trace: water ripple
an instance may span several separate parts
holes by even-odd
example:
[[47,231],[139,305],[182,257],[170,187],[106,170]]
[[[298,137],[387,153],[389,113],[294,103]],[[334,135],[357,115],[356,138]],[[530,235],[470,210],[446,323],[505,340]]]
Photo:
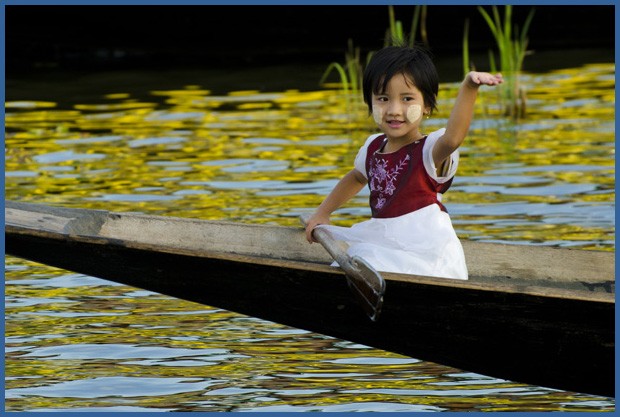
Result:
[[101,377],[97,378],[68,381],[36,387],[10,389],[4,392],[8,400],[30,396],[60,398],[107,398],[118,397],[122,398],[143,397],[153,397],[203,391],[209,387],[224,382],[220,380],[206,380],[198,378],[160,378],[138,377]]

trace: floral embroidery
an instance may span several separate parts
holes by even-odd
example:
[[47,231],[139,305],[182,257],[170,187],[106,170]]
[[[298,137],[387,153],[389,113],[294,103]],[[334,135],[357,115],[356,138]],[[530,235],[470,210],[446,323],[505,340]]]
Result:
[[407,162],[411,159],[408,154],[394,167],[389,169],[387,160],[374,157],[369,170],[370,186],[370,190],[379,193],[374,207],[379,210],[385,205],[387,198],[392,195],[396,189],[396,182],[397,178],[403,169],[407,166]]

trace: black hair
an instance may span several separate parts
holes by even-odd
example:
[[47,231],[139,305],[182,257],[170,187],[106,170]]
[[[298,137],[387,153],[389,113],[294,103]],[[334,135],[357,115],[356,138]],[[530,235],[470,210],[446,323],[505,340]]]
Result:
[[428,52],[420,47],[394,46],[389,46],[380,50],[373,55],[364,72],[363,81],[363,97],[371,115],[372,111],[372,94],[381,94],[385,92],[388,83],[394,75],[401,73],[413,81],[414,85],[421,91],[426,106],[430,107],[431,112],[437,109],[437,99],[439,84],[437,70]]

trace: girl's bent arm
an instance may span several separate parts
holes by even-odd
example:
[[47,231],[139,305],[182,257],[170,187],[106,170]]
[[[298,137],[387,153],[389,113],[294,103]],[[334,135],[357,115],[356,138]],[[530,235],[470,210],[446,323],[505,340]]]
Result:
[[439,168],[444,162],[462,143],[468,132],[469,128],[474,112],[474,107],[480,85],[496,85],[504,82],[501,74],[491,75],[493,74],[472,71],[466,76],[461,85],[444,134],[437,142],[433,150],[433,157],[436,167]]
[[312,232],[315,227],[320,224],[330,224],[330,214],[340,207],[358,193],[366,185],[367,180],[357,169],[353,169],[341,179],[330,193],[320,205],[308,221],[306,228],[306,238],[311,243],[315,241],[312,236]]

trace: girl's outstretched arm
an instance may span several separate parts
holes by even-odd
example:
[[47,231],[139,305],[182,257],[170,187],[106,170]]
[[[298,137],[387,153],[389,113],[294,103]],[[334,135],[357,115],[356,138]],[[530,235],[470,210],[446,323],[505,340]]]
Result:
[[343,177],[320,205],[308,221],[306,228],[306,238],[311,243],[315,241],[312,236],[312,231],[318,224],[330,224],[330,214],[358,193],[366,185],[367,180],[357,169],[353,169]]
[[433,150],[433,157],[436,167],[441,167],[444,162],[462,143],[468,132],[471,121],[473,117],[475,103],[479,87],[483,85],[493,86],[502,83],[503,79],[501,74],[492,74],[484,72],[477,72],[473,71],[467,74],[461,85],[453,108],[448,121],[444,135],[438,140]]

